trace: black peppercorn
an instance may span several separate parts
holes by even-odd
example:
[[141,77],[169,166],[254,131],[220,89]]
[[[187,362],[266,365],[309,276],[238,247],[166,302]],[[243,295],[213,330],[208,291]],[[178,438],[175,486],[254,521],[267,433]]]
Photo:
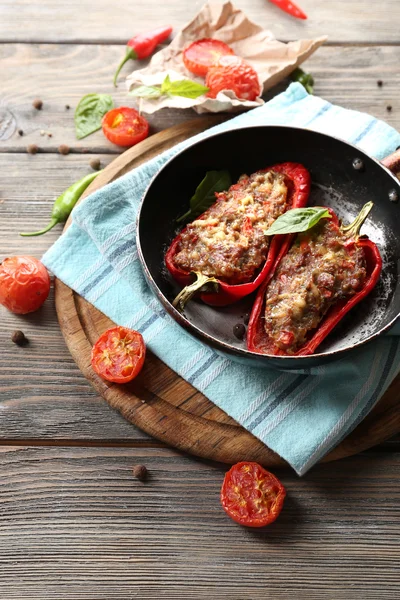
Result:
[[22,135],[23,137],[24,133],[22,129],[20,129],[19,128],[18,133],[21,137]]
[[244,338],[246,331],[245,325],[242,323],[237,323],[233,328],[233,333],[237,339],[242,340]]
[[29,144],[27,148],[27,152],[30,154],[36,154],[38,152],[39,148],[36,144]]
[[91,168],[96,171],[99,170],[101,165],[100,160],[99,158],[92,158],[89,163]]
[[389,112],[393,111],[392,110],[392,106],[391,105],[387,105],[386,110]]
[[23,332],[19,330],[15,330],[17,331],[14,331],[11,337],[12,342],[19,346],[22,346],[28,343],[28,340]]
[[147,468],[143,465],[135,465],[133,468],[133,474],[137,479],[141,481],[145,481],[147,479],[148,473]]
[[43,105],[43,104],[42,100],[38,99],[35,99],[32,103],[33,107],[37,110],[41,110]]
[[58,152],[63,155],[65,155],[69,154],[70,150],[69,146],[65,144],[61,144],[58,148]]
[[378,87],[382,87],[383,86],[383,82],[382,80],[378,80],[377,83]]
[[70,109],[70,105],[66,104],[65,107],[68,111]]

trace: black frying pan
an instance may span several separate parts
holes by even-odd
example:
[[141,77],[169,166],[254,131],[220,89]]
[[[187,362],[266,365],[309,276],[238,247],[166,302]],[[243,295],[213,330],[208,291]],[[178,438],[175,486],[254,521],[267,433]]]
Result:
[[[139,255],[147,281],[166,310],[177,322],[191,333],[216,349],[246,361],[288,369],[308,368],[344,354],[366,343],[390,329],[400,312],[400,288],[398,278],[400,251],[400,182],[387,168],[352,145],[324,134],[298,128],[279,126],[262,126],[238,129],[214,135],[192,145],[175,156],[153,178],[144,196],[138,217],[137,240]],[[164,267],[165,251],[178,230],[175,219],[187,210],[189,200],[206,171],[228,169],[234,182],[243,172],[248,174],[273,164],[285,161],[301,162],[310,172],[313,181],[309,204],[330,206],[346,222],[351,222],[367,201],[373,201],[375,206],[362,229],[379,247],[383,260],[383,267],[380,281],[369,296],[352,310],[326,339],[313,356],[277,357],[257,354],[247,351],[245,341],[239,341],[233,334],[234,325],[243,321],[244,315],[250,311],[255,297],[248,297],[236,304],[222,308],[214,308],[197,301],[188,302],[183,316],[170,304],[180,289]],[[393,169],[400,170],[400,152],[383,161]]]

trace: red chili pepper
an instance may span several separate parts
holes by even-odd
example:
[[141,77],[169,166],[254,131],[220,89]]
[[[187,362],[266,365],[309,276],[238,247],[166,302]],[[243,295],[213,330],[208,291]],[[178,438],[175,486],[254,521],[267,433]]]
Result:
[[277,6],[282,10],[287,13],[297,18],[305,20],[307,16],[295,3],[290,0],[268,0]]
[[[359,230],[372,207],[372,203],[367,203],[354,222],[345,227],[341,227],[337,216],[329,207],[328,209],[332,217],[330,222],[343,232],[351,232],[354,245],[363,248],[366,261],[366,278],[361,289],[347,299],[339,300],[327,313],[321,324],[315,331],[306,344],[291,356],[299,356],[313,354],[317,348],[332,330],[349,311],[372,291],[378,281],[382,267],[382,259],[376,244],[367,238],[358,236]],[[263,354],[286,355],[284,351],[277,348],[269,337],[264,328],[263,311],[265,307],[265,296],[267,287],[273,276],[273,270],[258,292],[251,314],[247,334],[247,346],[249,350]],[[274,265],[274,271],[291,245],[290,243],[282,249]],[[296,235],[292,233],[292,242]]]
[[118,67],[114,77],[114,85],[117,87],[116,81],[120,71],[125,63],[130,59],[139,60],[146,58],[151,55],[157,46],[168,38],[172,31],[172,26],[161,27],[146,33],[136,35],[131,39],[128,42],[125,56]]
[[[172,242],[165,256],[166,267],[174,278],[180,285],[186,286],[189,293],[187,300],[206,283],[213,282],[218,291],[210,293],[202,293],[200,297],[206,303],[213,306],[224,306],[235,302],[255,291],[263,282],[274,265],[280,249],[290,244],[291,236],[274,236],[270,244],[266,260],[262,268],[253,281],[242,284],[230,284],[203,275],[194,282],[192,274],[176,267],[173,259],[179,248],[181,236],[186,227]],[[306,206],[310,191],[311,181],[310,174],[304,166],[298,163],[286,162],[264,169],[265,172],[271,170],[284,174],[292,183],[287,200],[287,209],[294,208],[300,208]],[[193,291],[187,288],[192,284]]]

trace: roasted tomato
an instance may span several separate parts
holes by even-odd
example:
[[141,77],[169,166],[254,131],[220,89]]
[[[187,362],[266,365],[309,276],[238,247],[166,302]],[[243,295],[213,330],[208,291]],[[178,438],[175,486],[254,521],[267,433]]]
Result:
[[192,42],[183,52],[183,61],[187,69],[194,74],[201,76],[205,76],[209,68],[217,63],[220,58],[225,55],[233,55],[234,51],[228,45],[221,41],[209,38],[205,38]]
[[93,346],[91,356],[91,363],[94,371],[104,379],[117,383],[126,383],[132,380],[138,375],[142,368],[145,357],[145,346],[143,338],[139,332],[125,328],[120,326],[116,326],[104,332]]
[[250,527],[262,527],[275,521],[281,511],[286,493],[285,488],[275,476],[255,462],[240,462],[235,465],[226,473],[221,492],[221,503],[225,511],[233,520],[242,525]]
[[257,73],[251,66],[241,59],[235,56],[222,56],[217,65],[209,69],[206,76],[205,85],[209,88],[208,97],[215,98],[220,91],[227,90],[233,90],[238,99],[254,101],[262,92]]
[[4,259],[0,267],[0,303],[12,312],[18,314],[26,314],[37,310],[45,301],[48,296],[50,288],[50,277],[44,265],[37,259],[31,256],[16,256]]
[[110,110],[106,113],[102,120],[102,129],[105,136],[108,140],[117,145],[125,147],[132,146],[146,138],[149,132],[149,124],[145,118],[140,115],[138,111],[130,107],[121,107]]

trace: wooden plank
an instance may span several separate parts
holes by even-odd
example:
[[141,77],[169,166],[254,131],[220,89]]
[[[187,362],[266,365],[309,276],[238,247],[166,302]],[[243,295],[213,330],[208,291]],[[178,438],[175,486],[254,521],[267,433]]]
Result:
[[[100,131],[80,141],[75,140],[73,112],[80,98],[87,93],[98,92],[111,93],[116,105],[126,104],[134,105],[124,89],[123,78],[117,90],[112,85],[113,66],[118,62],[121,52],[121,46],[77,45],[46,45],[2,44],[0,48],[0,59],[2,66],[2,85],[0,96],[0,152],[25,152],[28,144],[36,143],[43,152],[56,152],[59,144],[67,144],[76,152],[99,152],[117,154],[122,150],[107,141]],[[362,48],[354,47],[323,47],[305,63],[305,68],[311,71],[315,78],[315,93],[345,107],[368,112],[400,129],[400,100],[397,92],[400,84],[400,47],[374,47]],[[165,109],[149,117],[152,133],[196,117],[196,113],[191,110],[180,111],[171,109]],[[32,100],[39,95],[43,101],[43,109],[39,112],[32,107]],[[268,93],[267,99],[286,88],[289,82],[285,81]],[[52,137],[40,135],[41,131],[52,133]],[[382,88],[377,87],[377,80],[384,80]],[[60,156],[60,168],[64,163],[65,158]],[[25,132],[22,137],[18,135],[19,128]],[[388,105],[392,106],[392,112],[385,110]],[[128,73],[131,67],[126,66],[124,74]]]
[[[204,4],[203,0],[187,3],[180,0],[170,0],[166,3],[153,0],[137,3],[130,3],[123,0],[114,0],[111,10],[108,0],[97,0],[95,5],[89,0],[70,0],[61,4],[55,0],[42,0],[38,3],[33,3],[29,0],[2,0],[0,5],[1,19],[1,41],[53,42],[78,42],[82,41],[124,43],[136,33],[170,23],[177,31],[193,18]],[[300,5],[309,17],[306,22],[292,18],[264,0],[238,0],[233,3],[262,27],[272,30],[277,39],[290,40],[327,34],[333,42],[399,42],[398,24],[400,19],[400,8],[398,0],[387,0],[383,3],[370,2],[366,5],[365,0],[299,0]]]
[[[264,530],[251,530],[239,527],[226,516],[219,504],[219,492],[225,469],[188,458],[168,449],[91,449],[8,447],[0,449],[0,596],[4,600],[25,598],[29,588],[29,600],[58,599],[124,600],[128,598],[184,600],[196,599],[264,600],[268,598],[306,600],[382,600],[398,600],[400,589],[400,575],[398,567],[400,526],[398,521],[400,456],[389,454],[361,455],[326,466],[320,465],[301,480],[289,471],[277,472],[289,492],[280,519]],[[151,473],[148,482],[140,483],[131,476],[132,465],[145,464]]]
[[[0,438],[40,438],[128,440],[132,441],[150,439],[124,420],[118,413],[110,409],[106,402],[99,398],[80,373],[66,347],[57,321],[53,293],[38,314],[16,317],[0,306]],[[0,161],[0,259],[8,255],[26,253],[39,257],[59,237],[61,225],[45,236],[36,238],[22,238],[17,235],[19,231],[39,227],[47,222],[54,198],[75,180],[90,171],[88,164],[91,156],[72,155],[65,157],[57,155],[2,155]],[[10,337],[14,329],[22,329],[30,340],[29,347],[21,348],[11,342]],[[107,155],[100,158],[105,163],[113,158]]]

